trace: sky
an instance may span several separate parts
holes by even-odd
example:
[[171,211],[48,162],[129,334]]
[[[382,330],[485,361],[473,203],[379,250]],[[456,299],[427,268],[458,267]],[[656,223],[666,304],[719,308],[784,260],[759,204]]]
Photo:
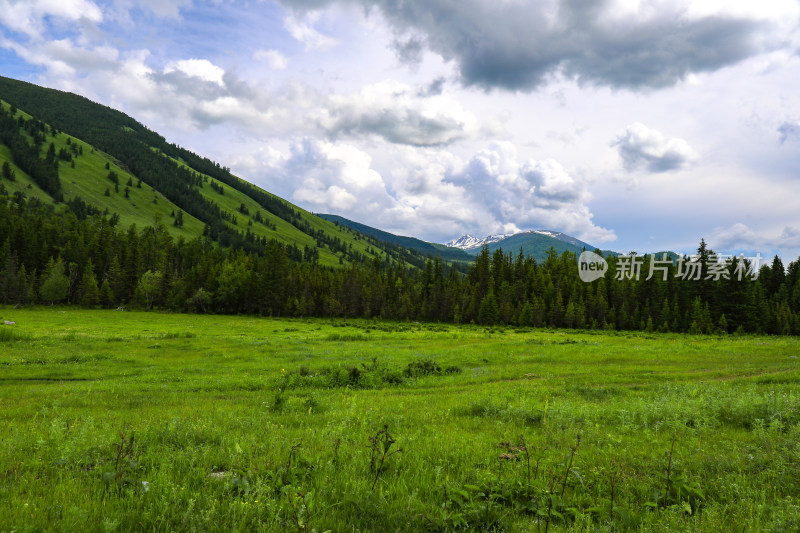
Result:
[[173,142],[231,168],[234,173],[312,212],[337,214],[387,231],[442,243],[467,233],[475,236],[535,229],[559,230],[602,248],[623,252],[690,251],[703,239],[720,254],[747,251],[794,260],[800,256],[800,5],[799,0],[607,0],[0,0],[0,75],[77,93],[125,112]]

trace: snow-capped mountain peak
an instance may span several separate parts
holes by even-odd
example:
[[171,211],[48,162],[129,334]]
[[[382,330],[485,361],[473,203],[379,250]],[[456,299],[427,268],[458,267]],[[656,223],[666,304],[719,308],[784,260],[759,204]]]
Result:
[[517,233],[508,233],[504,234],[492,234],[488,236],[483,240],[482,244],[488,244],[500,241],[511,236],[515,235]]
[[482,245],[483,240],[472,236],[468,234],[466,234],[456,239],[445,243],[446,246],[451,247],[459,248],[465,250],[474,248]]
[[515,235],[515,233],[507,233],[505,234],[493,234],[481,239],[472,236],[468,234],[464,235],[457,239],[445,243],[446,246],[451,247],[459,248],[463,250],[470,250],[481,247],[485,245],[500,241],[511,236]]

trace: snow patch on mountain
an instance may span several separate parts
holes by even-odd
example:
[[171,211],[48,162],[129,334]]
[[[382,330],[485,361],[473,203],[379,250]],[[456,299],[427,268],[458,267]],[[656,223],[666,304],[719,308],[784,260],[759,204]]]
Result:
[[468,234],[466,234],[456,239],[445,243],[446,246],[451,247],[459,248],[465,250],[474,248],[480,246],[483,240],[472,236]]
[[500,241],[516,234],[517,233],[507,233],[505,234],[495,234],[489,235],[483,238],[477,238],[468,234],[462,236],[457,239],[445,243],[446,246],[451,247],[459,248],[463,250],[470,250],[481,247],[485,245]]

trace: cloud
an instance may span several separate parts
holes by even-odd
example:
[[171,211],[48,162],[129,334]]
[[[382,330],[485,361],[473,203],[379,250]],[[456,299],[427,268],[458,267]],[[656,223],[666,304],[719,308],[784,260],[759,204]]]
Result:
[[[398,36],[394,46],[400,60],[414,63],[420,59],[421,46],[457,64],[463,84],[487,89],[498,88],[519,91],[531,91],[545,84],[554,76],[564,75],[583,83],[637,90],[672,86],[694,73],[715,71],[761,53],[784,46],[790,29],[785,20],[797,20],[797,3],[786,0],[767,0],[756,9],[741,7],[739,3],[713,2],[703,9],[688,0],[673,2],[646,1],[630,2],[626,0],[594,2],[582,0],[554,0],[543,2],[464,0],[456,5],[450,0],[350,0],[368,7],[376,6]],[[302,10],[335,2],[282,0],[284,4]]]
[[411,37],[407,39],[394,39],[391,45],[397,56],[398,60],[402,63],[412,66],[417,66],[422,62],[425,44],[421,38],[415,37]]
[[[196,57],[171,59],[161,68],[152,67],[150,52],[143,50],[134,50],[122,54],[115,48],[105,45],[95,46],[81,45],[70,39],[37,42],[26,45],[0,37],[0,45],[10,48],[29,63],[44,67],[60,87],[93,97],[104,95],[113,99],[111,103],[144,119],[161,116],[170,116],[169,127],[187,131],[196,128],[204,130],[213,125],[228,124],[241,129],[249,135],[268,136],[315,134],[332,138],[347,137],[379,138],[392,143],[416,146],[440,146],[476,136],[479,129],[478,119],[451,97],[443,93],[443,81],[438,79],[421,89],[390,80],[364,87],[360,92],[322,94],[304,83],[292,81],[281,87],[266,90],[251,81],[242,79],[206,58]],[[269,61],[274,68],[286,66],[286,59],[276,50],[261,50],[255,54],[257,59]]]
[[[133,77],[132,84],[147,87],[145,99],[133,98],[125,101],[146,113],[170,117],[170,127],[189,131],[196,128],[204,130],[213,125],[229,125],[250,137],[272,136],[278,137],[284,133],[299,134],[315,127],[304,119],[303,111],[308,109],[322,98],[304,86],[291,84],[274,91],[264,91],[252,84],[242,80],[205,60],[190,60],[190,62],[179,61],[169,65],[162,71],[153,70],[143,64],[141,71],[128,73]],[[108,76],[98,76],[104,80]]]
[[533,184],[535,193],[549,201],[566,202],[572,202],[581,199],[583,191],[577,182],[567,172],[561,164],[551,158],[543,161],[530,160],[521,169],[521,173],[527,181]]
[[293,111],[303,100],[303,91],[293,91],[291,87],[270,93],[265,93],[227,73],[209,60],[192,58],[172,61],[159,70],[150,66],[148,50],[136,50],[122,53],[111,47],[83,48],[67,40],[40,43],[26,47],[17,44],[2,42],[30,63],[45,67],[50,78],[59,89],[73,91],[132,114],[139,120],[164,125],[164,117],[168,117],[168,127],[174,130],[191,131],[197,129],[203,130],[215,124],[231,124],[245,131],[256,132],[272,127],[274,132],[282,132],[282,128],[298,126]]
[[348,95],[335,95],[330,97],[320,121],[326,132],[335,137],[342,134],[353,135],[375,135],[393,143],[417,146],[431,146],[444,145],[475,135],[478,129],[478,119],[455,100],[443,94],[424,95],[410,86],[391,80],[382,82],[364,87],[359,93]]
[[258,61],[266,61],[272,70],[285,70],[288,66],[288,59],[277,50],[257,50],[252,57]]
[[324,35],[313,27],[320,20],[320,12],[310,12],[303,15],[302,18],[298,16],[290,16],[285,19],[284,24],[285,29],[298,41],[302,42],[307,50],[314,50],[325,51],[334,47],[338,44],[337,40],[328,36]]
[[323,141],[306,139],[293,145],[288,157],[274,160],[280,166],[276,169],[283,180],[293,181],[296,185],[292,194],[293,200],[320,209],[342,211],[349,211],[357,208],[363,212],[373,211],[392,202],[387,192],[381,175],[371,167],[372,159],[369,155],[353,146],[344,144],[335,144]]
[[262,176],[257,181],[316,212],[331,212],[393,232],[444,242],[464,233],[482,234],[532,229],[559,229],[595,244],[616,240],[615,232],[592,223],[593,215],[585,203],[587,196],[584,184],[574,178],[555,160],[519,162],[516,148],[509,142],[492,143],[465,161],[446,150],[395,146],[390,157],[379,163],[361,149],[345,143],[304,139],[292,144],[285,155],[272,149],[263,151],[256,159],[250,156],[237,159],[234,165],[247,175]]
[[777,129],[777,130],[780,135],[780,143],[782,144],[789,140],[796,138],[800,138],[800,122],[798,121],[787,120],[782,123]]
[[[457,184],[464,184],[473,198],[494,216],[494,227],[490,229],[495,232],[531,229],[556,229],[596,243],[613,241],[617,238],[613,231],[595,225],[592,220],[593,216],[585,202],[588,196],[585,184],[577,180],[555,159],[519,161],[514,144],[499,141],[476,153],[466,164],[463,170],[455,172],[449,177]],[[486,228],[475,228],[479,231]]]
[[13,31],[22,33],[31,38],[41,38],[47,28],[47,20],[51,18],[74,22],[82,20],[98,23],[103,20],[103,14],[100,8],[93,2],[89,0],[0,0],[0,23]]
[[70,38],[24,44],[7,39],[0,34],[0,46],[9,49],[30,64],[42,66],[58,77],[73,78],[78,72],[111,70],[117,68],[119,53],[117,49],[104,45],[94,47],[78,45]]
[[698,155],[685,140],[678,138],[668,138],[658,131],[637,122],[628,126],[611,145],[617,147],[624,168],[628,171],[645,170],[652,173],[659,173],[679,170],[686,167],[697,159]]
[[730,250],[739,249],[748,249],[767,253],[769,249],[787,250],[800,250],[800,229],[795,227],[787,226],[777,235],[770,236],[765,232],[757,232],[741,222],[738,222],[728,227],[723,227],[715,229],[708,243],[720,253]]
[[448,180],[447,174],[463,164],[450,154],[399,146],[396,164],[391,165],[397,172],[379,173],[371,156],[352,145],[307,139],[292,143],[287,155],[265,152],[259,160],[245,162],[251,172],[259,172],[275,187],[282,188],[286,197],[316,212],[331,212],[396,233],[445,240],[461,230],[466,224],[492,224],[491,215],[472,199],[468,191]]
[[206,59],[187,59],[185,60],[174,61],[167,64],[164,69],[164,74],[168,74],[177,71],[179,71],[189,77],[218,84],[220,86],[224,86],[223,77],[225,73],[224,69],[215,65]]
[[193,0],[113,0],[113,4],[119,18],[129,19],[131,10],[138,9],[149,12],[158,17],[168,19],[179,19],[181,9],[191,5]]

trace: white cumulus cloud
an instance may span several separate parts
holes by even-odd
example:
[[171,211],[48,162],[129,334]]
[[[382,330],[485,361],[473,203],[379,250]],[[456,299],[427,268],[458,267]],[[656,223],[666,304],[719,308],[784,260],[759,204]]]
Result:
[[620,134],[612,144],[617,149],[624,168],[629,171],[644,170],[654,173],[666,172],[679,170],[686,167],[697,159],[698,155],[695,151],[685,140],[678,138],[668,138],[659,131],[649,128],[643,124],[637,122],[628,126],[624,132]]
[[321,126],[331,135],[350,134],[376,135],[390,142],[415,146],[428,146],[443,145],[475,135],[479,128],[477,118],[470,112],[464,109],[458,101],[444,94],[426,95],[408,85],[392,80],[387,80],[366,86],[358,93],[331,96],[320,119]]
[[13,31],[21,32],[32,38],[41,38],[45,29],[46,19],[51,17],[74,22],[83,19],[97,24],[103,20],[103,12],[92,0],[0,0],[0,23]]
[[221,86],[223,85],[223,78],[225,70],[215,65],[210,61],[206,59],[186,59],[168,63],[164,69],[164,73],[168,74],[172,72],[179,71],[190,77],[197,78],[201,80],[215,83]]

